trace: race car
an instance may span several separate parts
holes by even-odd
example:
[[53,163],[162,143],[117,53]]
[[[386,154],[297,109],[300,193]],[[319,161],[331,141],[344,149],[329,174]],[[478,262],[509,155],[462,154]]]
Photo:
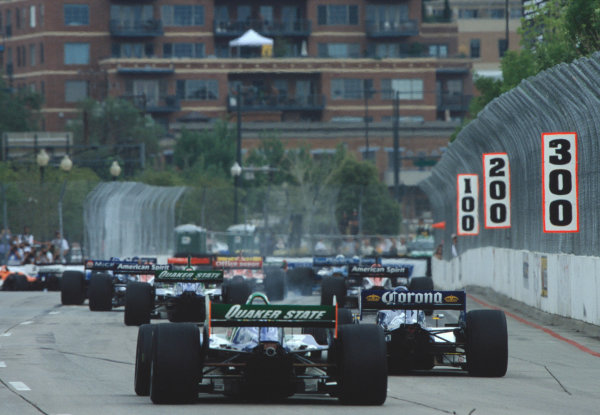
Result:
[[[138,332],[134,388],[137,395],[150,397],[155,404],[196,402],[199,392],[223,394],[227,396],[265,400],[279,400],[295,394],[330,394],[346,404],[381,405],[385,402],[387,393],[387,371],[385,342],[382,328],[372,324],[340,324],[336,306],[272,305],[264,294],[252,294],[245,304],[229,304],[207,303],[207,318],[203,327],[190,323],[173,323],[142,325]],[[294,328],[320,327],[329,330],[328,343],[322,346],[309,334],[294,333]],[[220,332],[219,327],[227,327],[228,331]]]
[[[359,308],[361,320],[364,312],[376,311],[376,322],[384,330],[387,347],[388,365],[391,372],[404,372],[412,370],[429,370],[437,366],[448,366],[467,371],[471,376],[502,377],[506,374],[508,359],[508,338],[505,314],[499,310],[478,310],[466,311],[466,291],[410,291],[403,287],[399,287],[390,290],[382,289],[361,290]],[[446,316],[439,314],[434,315],[435,326],[429,325],[424,310],[458,310],[458,318],[456,323],[439,326],[439,321]]]
[[164,270],[156,271],[152,284],[136,281],[128,283],[125,298],[125,311],[124,320],[126,325],[139,325],[149,323],[151,318],[160,318],[164,311],[171,322],[186,322],[203,321],[205,317],[205,303],[216,290],[216,286],[221,284],[223,280],[223,270],[196,270],[189,268],[184,270]]
[[375,258],[347,258],[341,257],[334,260],[340,264],[345,262],[340,271],[334,272],[330,275],[324,276],[321,285],[321,305],[332,304],[332,296],[336,296],[338,302],[342,305],[349,303],[353,306],[358,306],[359,289],[376,287],[381,288],[391,288],[400,285],[406,286],[411,282],[411,278],[413,267],[411,264],[382,265],[381,259]]
[[26,291],[34,288],[37,279],[20,266],[10,266],[2,265],[0,268],[0,285],[3,291]]
[[265,274],[263,270],[263,258],[259,256],[255,257],[227,256],[218,256],[214,258],[213,269],[222,269],[224,281],[221,287],[221,297],[223,302],[228,303],[241,303],[245,301],[252,292],[265,290]]
[[84,262],[85,271],[64,271],[61,280],[61,301],[63,305],[82,305],[87,296],[89,300],[89,307],[91,311],[109,311],[114,307],[123,306],[125,302],[128,283],[153,279],[155,271],[169,270],[171,265],[162,265],[156,264],[156,258],[136,258],[124,259],[112,258],[108,260],[88,260]]

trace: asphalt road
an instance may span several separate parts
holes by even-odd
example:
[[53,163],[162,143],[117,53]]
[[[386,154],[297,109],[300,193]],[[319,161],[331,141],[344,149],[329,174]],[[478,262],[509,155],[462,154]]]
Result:
[[[509,346],[508,374],[502,378],[473,378],[452,370],[444,370],[400,376],[390,376],[387,402],[381,407],[343,407],[334,399],[321,396],[292,398],[277,404],[233,401],[218,395],[202,396],[196,405],[162,406],[153,405],[148,397],[137,397],[133,389],[135,348],[137,328],[124,326],[122,309],[109,312],[90,312],[87,306],[61,306],[59,292],[0,292],[0,415],[67,414],[75,415],[96,414],[213,414],[226,415],[243,413],[247,415],[270,413],[285,414],[362,414],[367,410],[371,414],[503,414],[591,414],[600,412],[600,391],[597,386],[600,363],[600,340],[586,336],[564,325],[535,327],[526,322],[542,325],[541,321],[524,321],[508,316]],[[316,302],[318,297],[290,299],[293,303]],[[481,304],[471,301],[472,308],[483,308]],[[510,309],[516,318],[525,315]],[[492,300],[479,295],[480,299],[488,302]]]

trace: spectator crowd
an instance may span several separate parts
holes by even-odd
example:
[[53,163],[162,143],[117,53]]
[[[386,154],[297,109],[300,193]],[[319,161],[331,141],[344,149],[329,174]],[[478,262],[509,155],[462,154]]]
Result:
[[0,233],[0,264],[5,265],[46,264],[65,263],[69,252],[69,244],[66,239],[62,237],[59,231],[55,231],[55,236],[53,240],[45,242],[41,242],[36,240],[30,230],[29,226],[25,226],[21,234],[12,234],[9,228],[4,228]]

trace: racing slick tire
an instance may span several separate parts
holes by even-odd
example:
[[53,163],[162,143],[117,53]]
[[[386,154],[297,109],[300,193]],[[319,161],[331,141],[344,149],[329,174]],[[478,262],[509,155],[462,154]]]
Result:
[[339,338],[335,350],[338,369],[338,390],[336,395],[343,404],[356,405],[381,405],[385,402],[387,394],[387,368],[386,345],[382,328],[373,324],[358,325],[353,323],[339,327]]
[[265,288],[265,292],[270,301],[280,301],[284,299],[285,295],[285,272],[281,269],[277,268],[275,269],[271,269],[265,270],[265,278],[264,282]]
[[506,374],[508,361],[508,338],[506,320],[505,314],[500,310],[474,310],[468,312],[466,318],[466,341],[467,369],[470,375],[484,377],[501,377]]
[[88,297],[89,295],[89,309],[92,311],[108,311],[112,310],[113,285],[111,276],[107,274],[93,274],[90,279]]
[[[320,345],[328,345],[328,334],[331,329],[320,327],[302,327],[302,334],[308,334],[312,335],[316,342]],[[338,326],[346,324],[350,324],[354,323],[354,319],[351,310],[347,308],[338,308]]]
[[321,291],[321,305],[333,305],[333,296],[335,296],[337,304],[341,307],[343,307],[345,303],[346,299],[346,285],[345,280],[341,277],[334,277],[332,276],[323,278],[322,282]]
[[150,319],[153,306],[153,299],[152,288],[150,284],[143,282],[128,282],[125,295],[124,323],[128,326],[138,326],[150,323]]
[[134,386],[134,390],[138,396],[149,396],[150,392],[150,381],[151,365],[153,338],[155,331],[156,324],[144,324],[139,327],[137,340],[136,351]]
[[[433,282],[432,278],[428,277],[416,277],[411,279],[408,289],[412,291],[414,290],[421,291],[429,291],[434,289]],[[426,315],[430,316],[434,313],[432,309],[426,309],[424,311]]]
[[3,291],[25,291],[29,290],[29,283],[26,276],[21,274],[13,273],[7,276],[2,287]]
[[62,275],[60,284],[61,290],[61,303],[64,305],[82,305],[85,299],[85,285],[83,272],[77,271],[64,271]]
[[306,296],[312,295],[312,288],[314,281],[314,273],[312,268],[295,268],[287,270],[287,280],[290,289],[297,292],[301,295]]
[[249,295],[253,292],[249,281],[245,280],[243,277],[238,275],[229,280],[224,288],[224,294],[223,299],[224,303],[231,304],[245,304],[247,300]]
[[204,358],[200,341],[199,327],[193,323],[166,323],[156,325],[153,344],[150,383],[150,396],[153,403],[158,404],[175,404],[192,403],[197,399],[198,385],[201,379],[202,367]]

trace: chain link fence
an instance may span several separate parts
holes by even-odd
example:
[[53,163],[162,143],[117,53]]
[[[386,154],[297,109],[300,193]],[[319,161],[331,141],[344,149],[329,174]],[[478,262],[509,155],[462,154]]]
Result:
[[[483,225],[483,197],[479,197],[480,229],[479,235],[459,237],[457,245],[460,253],[472,248],[490,246],[541,252],[597,256],[600,248],[600,220],[599,216],[600,170],[598,161],[600,154],[600,52],[591,57],[581,59],[569,64],[561,64],[524,81],[516,88],[494,100],[470,123],[464,128],[433,170],[432,176],[420,184],[421,189],[429,196],[435,221],[445,221],[445,229],[436,231],[436,241],[443,244],[443,254],[446,259],[451,257],[451,234],[457,233],[456,214],[456,174],[467,173],[478,174],[482,183],[482,153],[507,152],[510,163],[512,222],[509,229],[485,229]],[[542,195],[542,132],[576,132],[578,136],[579,216],[579,233],[544,233]]]

